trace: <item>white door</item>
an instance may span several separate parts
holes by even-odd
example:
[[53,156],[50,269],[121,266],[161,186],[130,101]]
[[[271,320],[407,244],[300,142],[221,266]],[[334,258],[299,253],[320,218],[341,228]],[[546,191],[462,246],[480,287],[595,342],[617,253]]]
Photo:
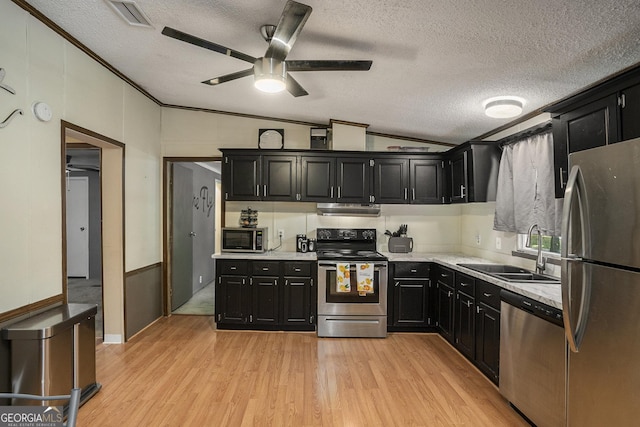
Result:
[[89,275],[89,234],[88,227],[89,219],[88,192],[89,184],[88,177],[68,177],[67,182],[66,205],[67,263],[67,277],[83,277],[88,279]]

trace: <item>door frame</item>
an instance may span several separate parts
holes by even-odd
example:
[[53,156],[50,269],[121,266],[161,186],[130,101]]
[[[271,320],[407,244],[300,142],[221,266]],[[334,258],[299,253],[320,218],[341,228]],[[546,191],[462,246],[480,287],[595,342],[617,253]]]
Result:
[[[170,238],[172,225],[171,221],[170,208],[171,192],[169,167],[172,163],[181,162],[212,162],[223,161],[223,157],[163,157],[162,166],[162,185],[163,233],[162,239],[163,243],[163,316],[171,316],[171,299],[170,295],[171,283],[171,249],[169,240]],[[221,227],[225,226],[225,202],[222,197],[219,210]]]
[[66,224],[66,155],[66,147],[75,148],[91,147],[100,149],[100,186],[102,227],[101,225],[102,262],[103,334],[105,343],[122,343],[125,339],[125,310],[124,289],[125,247],[124,196],[125,172],[124,168],[125,156],[125,145],[118,141],[66,121],[61,120],[61,167],[62,249],[62,267],[63,303],[68,303]]

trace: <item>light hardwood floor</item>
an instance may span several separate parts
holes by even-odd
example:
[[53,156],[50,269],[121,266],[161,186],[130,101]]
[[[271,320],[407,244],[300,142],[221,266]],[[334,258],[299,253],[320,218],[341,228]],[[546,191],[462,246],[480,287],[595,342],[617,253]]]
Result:
[[103,389],[79,410],[78,426],[449,426],[522,426],[527,425],[508,405],[494,386],[437,334],[391,334],[385,339],[318,339],[314,333],[217,331],[212,317],[194,316],[173,316],[160,320],[124,345],[97,345],[97,378]]

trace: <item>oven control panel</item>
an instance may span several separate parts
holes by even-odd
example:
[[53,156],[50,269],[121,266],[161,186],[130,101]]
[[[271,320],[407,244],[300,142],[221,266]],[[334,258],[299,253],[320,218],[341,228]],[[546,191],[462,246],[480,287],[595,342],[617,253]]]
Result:
[[376,240],[376,229],[341,229],[319,228],[317,231],[317,240],[321,241],[325,241],[329,240],[336,241],[363,240],[374,241]]

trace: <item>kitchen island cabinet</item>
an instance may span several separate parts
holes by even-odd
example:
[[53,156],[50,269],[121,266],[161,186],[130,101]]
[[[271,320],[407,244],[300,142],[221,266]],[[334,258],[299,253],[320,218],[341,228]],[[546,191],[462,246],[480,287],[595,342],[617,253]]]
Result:
[[218,329],[290,330],[307,331],[315,330],[315,310],[316,301],[315,290],[316,263],[311,261],[295,261],[251,259],[247,260],[225,258],[216,260],[216,285],[215,300],[216,320]]

